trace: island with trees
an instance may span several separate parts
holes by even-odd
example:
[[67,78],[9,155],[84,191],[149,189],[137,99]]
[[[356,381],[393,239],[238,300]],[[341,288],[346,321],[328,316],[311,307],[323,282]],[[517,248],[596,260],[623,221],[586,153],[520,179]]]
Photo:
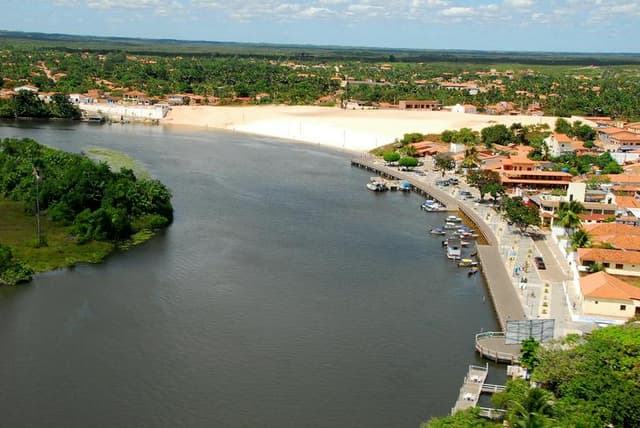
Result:
[[0,284],[14,284],[29,281],[34,273],[60,268],[82,262],[99,262],[116,248],[123,248],[150,238],[156,230],[169,226],[174,218],[170,190],[158,180],[136,176],[132,169],[123,168],[115,172],[104,162],[95,162],[84,155],[68,153],[47,147],[29,139],[2,139],[0,144],[0,228],[2,239],[0,243]]

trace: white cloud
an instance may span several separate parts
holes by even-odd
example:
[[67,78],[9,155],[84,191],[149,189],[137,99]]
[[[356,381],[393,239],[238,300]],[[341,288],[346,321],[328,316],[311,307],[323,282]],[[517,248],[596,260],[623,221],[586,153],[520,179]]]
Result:
[[459,7],[451,7],[444,9],[439,14],[446,17],[468,17],[476,15],[476,10],[472,7]]
[[530,8],[534,6],[536,1],[532,0],[505,0],[504,3],[507,6],[515,8]]

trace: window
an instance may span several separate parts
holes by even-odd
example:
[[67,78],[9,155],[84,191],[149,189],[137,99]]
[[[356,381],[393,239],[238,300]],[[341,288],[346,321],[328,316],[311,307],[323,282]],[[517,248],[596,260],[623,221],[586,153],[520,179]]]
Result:
[[615,267],[617,269],[623,269],[623,264],[616,264]]
[[626,305],[620,305],[620,310],[622,311],[626,311]]
[[597,304],[600,302],[596,301],[593,303]]
[[610,263],[606,262],[604,262],[603,265],[605,268],[609,268],[610,267]]

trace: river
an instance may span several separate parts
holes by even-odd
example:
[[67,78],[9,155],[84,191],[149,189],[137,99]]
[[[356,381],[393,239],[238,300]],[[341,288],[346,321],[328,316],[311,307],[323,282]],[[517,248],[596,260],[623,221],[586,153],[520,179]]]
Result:
[[233,133],[136,125],[101,125],[25,122],[0,122],[0,137],[28,137],[57,148],[78,152],[95,146],[121,151],[131,156],[174,191],[175,222],[168,229],[146,243],[127,252],[114,254],[101,265],[86,265],[36,276],[30,285],[0,289],[0,402],[3,426],[18,427],[326,427],[416,427],[429,417],[449,414],[468,365],[479,362],[473,351],[473,336],[478,331],[498,328],[480,275],[469,277],[445,258],[439,240],[426,233],[428,226],[440,223],[444,215],[419,211],[419,195],[396,193],[377,194],[364,189],[369,173],[349,166],[349,154],[320,147]]

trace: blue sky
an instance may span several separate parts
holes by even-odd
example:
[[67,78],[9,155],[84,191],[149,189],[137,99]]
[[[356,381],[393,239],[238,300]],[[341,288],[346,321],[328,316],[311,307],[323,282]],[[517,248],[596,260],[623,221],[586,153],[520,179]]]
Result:
[[640,52],[640,0],[483,0],[475,1],[453,0],[37,0],[3,0],[0,9],[0,29],[94,35],[197,40],[411,48],[595,52]]

